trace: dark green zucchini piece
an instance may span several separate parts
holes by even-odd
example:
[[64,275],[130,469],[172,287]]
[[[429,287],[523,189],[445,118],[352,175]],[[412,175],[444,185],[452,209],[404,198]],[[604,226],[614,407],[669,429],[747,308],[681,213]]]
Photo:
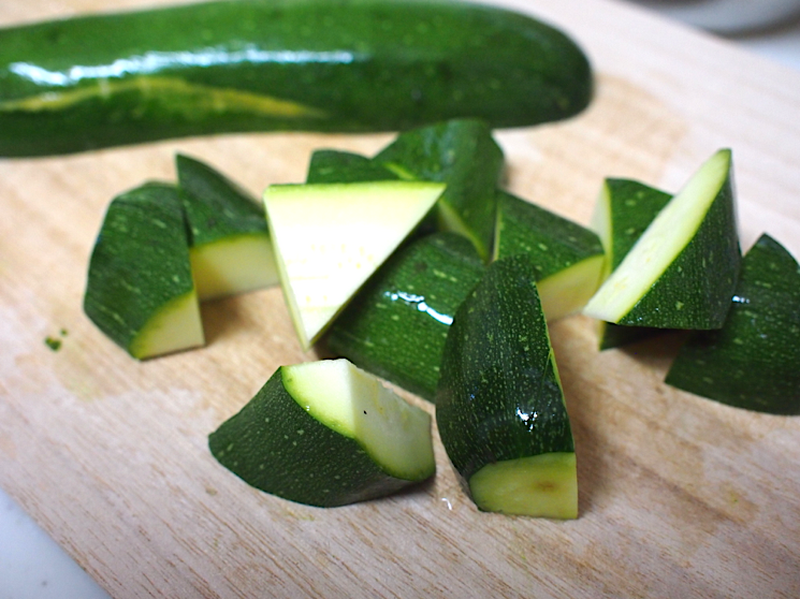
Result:
[[203,345],[204,337],[197,295],[192,277],[186,228],[181,200],[177,188],[172,184],[148,183],[114,197],[108,207],[90,259],[84,302],[84,312],[107,336],[138,360]]
[[548,320],[554,320],[580,311],[599,286],[605,259],[603,247],[596,233],[576,223],[525,200],[503,191],[498,191],[494,260],[521,253],[531,256],[535,268],[533,275],[536,281],[542,307]]
[[442,442],[452,463],[479,509],[514,514],[559,518],[577,518],[577,482],[574,443],[562,389],[545,319],[532,275],[533,266],[530,255],[518,254],[492,263],[481,281],[457,311],[445,344],[436,398],[436,418]]
[[800,415],[800,283],[800,266],[785,248],[768,235],[763,235],[744,257],[741,274],[726,322],[720,330],[695,333],[681,349],[666,378],[667,383],[680,389],[736,407],[763,412],[787,415]]
[[672,329],[688,329],[707,330],[720,328],[724,322],[736,284],[741,260],[736,217],[731,150],[722,149],[707,160],[660,212],[587,304],[584,313],[592,317],[617,324]]
[[491,255],[495,224],[496,189],[502,173],[504,160],[502,151],[493,138],[491,129],[486,122],[474,119],[453,119],[403,133],[374,157],[374,161],[384,165],[404,179],[446,182],[447,188],[437,204],[440,228],[462,234],[472,240],[483,260],[488,260]]
[[[607,178],[604,182],[595,212],[593,225],[605,247],[606,259],[604,279],[617,267],[656,216],[672,198],[671,194],[635,180],[618,178]],[[646,339],[659,333],[663,330],[647,327],[624,326],[602,321],[599,324],[599,348],[603,350],[618,347]]]
[[306,183],[343,183],[394,180],[400,178],[396,174],[370,158],[359,154],[329,149],[313,151],[307,172]]
[[592,73],[586,56],[568,35],[530,16],[495,7],[455,1],[311,0],[221,0],[131,12],[94,14],[59,20],[14,26],[0,30],[0,156],[28,156],[64,153],[185,136],[252,131],[301,130],[351,132],[403,130],[455,117],[485,118],[493,127],[526,126],[573,116],[587,105],[592,95]]
[[190,235],[190,255],[193,273],[198,295],[201,301],[250,291],[274,285],[280,282],[263,206],[231,180],[207,164],[188,156],[177,154],[176,161],[179,188],[183,202]]
[[280,367],[250,402],[209,436],[209,449],[219,462],[250,485],[288,500],[321,507],[333,507],[378,498],[427,479],[435,473],[430,414],[406,402],[370,375],[356,368],[345,360],[325,360]]
[[434,401],[445,339],[456,310],[481,278],[484,266],[473,245],[465,237],[449,232],[440,232],[418,239],[398,250],[371,278],[331,326],[326,340],[329,351],[336,355],[346,357],[358,366],[430,401]]

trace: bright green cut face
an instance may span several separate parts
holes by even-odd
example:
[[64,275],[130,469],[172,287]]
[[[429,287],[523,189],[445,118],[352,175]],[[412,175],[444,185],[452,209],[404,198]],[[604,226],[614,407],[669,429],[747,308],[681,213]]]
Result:
[[144,359],[204,345],[204,334],[196,290],[192,291],[174,299],[159,309],[150,319],[131,343],[129,350],[136,359]]

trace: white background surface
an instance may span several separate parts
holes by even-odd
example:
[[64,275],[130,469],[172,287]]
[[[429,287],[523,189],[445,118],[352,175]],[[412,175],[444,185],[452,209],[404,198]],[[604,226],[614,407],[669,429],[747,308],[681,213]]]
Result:
[[[108,595],[93,582],[89,576],[69,558],[66,553],[39,528],[11,498],[0,489],[0,599],[108,599]],[[754,52],[800,71],[800,19],[785,21],[771,28],[753,32],[726,34],[727,39]],[[648,6],[657,7],[658,3],[648,0]],[[725,19],[730,20],[730,12]]]

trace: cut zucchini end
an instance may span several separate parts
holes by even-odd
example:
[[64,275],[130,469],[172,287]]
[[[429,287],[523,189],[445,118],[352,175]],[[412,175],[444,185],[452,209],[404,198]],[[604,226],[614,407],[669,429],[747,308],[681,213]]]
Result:
[[148,321],[131,343],[128,348],[129,353],[134,357],[141,360],[205,345],[205,341],[197,292],[193,290],[175,298],[160,308]]
[[578,515],[578,494],[576,460],[574,453],[558,452],[487,464],[469,479],[469,490],[479,510],[506,514],[559,519],[575,519]]
[[407,402],[384,385],[380,380],[355,366],[345,358],[304,363],[283,368],[283,384],[290,394],[313,418],[342,435],[356,440],[379,467],[390,476],[409,481],[423,481],[436,472],[431,433],[431,417],[427,412]]
[[730,176],[732,161],[731,150],[723,149],[718,151],[695,172],[683,188],[661,211],[627,254],[624,259],[605,281],[584,308],[583,313],[591,317],[611,323],[620,323],[655,283],[690,242],[702,224],[709,209],[721,192]]
[[581,261],[568,268],[537,282],[537,286],[543,311],[548,321],[552,321],[578,312],[583,308],[599,287],[605,266],[605,256],[597,255]]
[[263,196],[281,282],[293,322],[303,349],[307,350],[320,338],[330,323],[369,277],[404,240],[431,209],[446,187],[442,183],[398,181],[380,181],[367,183],[275,185],[268,188]]
[[222,240],[190,248],[190,257],[193,276],[200,301],[204,301],[270,287],[279,283],[279,276],[274,257],[271,241],[268,235],[248,234]]

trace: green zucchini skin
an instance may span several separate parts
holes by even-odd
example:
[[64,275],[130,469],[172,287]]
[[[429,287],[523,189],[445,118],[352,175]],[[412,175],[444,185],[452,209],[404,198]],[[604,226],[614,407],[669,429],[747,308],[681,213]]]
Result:
[[345,357],[358,366],[430,401],[434,401],[445,339],[457,309],[480,279],[484,271],[483,263],[469,240],[455,233],[439,232],[418,239],[405,246],[378,270],[333,324],[326,339],[328,351]]
[[436,205],[440,229],[454,231],[470,238],[483,259],[488,262],[491,256],[494,235],[496,206],[496,189],[503,172],[504,158],[502,150],[493,138],[490,123],[480,119],[469,118],[447,120],[401,133],[393,142],[378,153],[373,160],[396,173],[403,179],[436,181],[447,183],[447,188]]
[[452,1],[378,0],[222,0],[115,14],[96,14],[0,29],[0,156],[30,156],[68,153],[184,136],[253,131],[300,130],[350,132],[402,130],[458,116],[484,118],[494,127],[526,126],[569,117],[584,109],[592,96],[592,73],[586,54],[564,33],[529,16],[494,7]]
[[[606,241],[607,273],[613,272],[656,216],[672,198],[672,194],[632,179],[608,178],[604,181],[604,191],[608,205],[608,216],[610,224],[610,239]],[[599,349],[604,350],[616,348],[643,340],[661,333],[663,329],[648,327],[627,326],[601,322]]]
[[268,493],[296,502],[319,507],[336,507],[386,496],[419,481],[409,481],[392,476],[381,469],[355,439],[343,435],[315,419],[286,391],[282,366],[270,378],[251,400],[236,414],[221,424],[208,438],[210,452],[221,464],[250,485]]
[[175,185],[151,182],[147,183],[116,196],[109,205],[90,258],[84,302],[84,312],[101,331],[135,358],[141,358],[144,349],[140,335],[153,316],[166,306],[194,294],[195,289],[191,270],[185,220],[180,197]]
[[455,469],[467,484],[472,476],[486,465],[550,453],[574,453],[574,443],[557,368],[535,284],[531,276],[533,270],[531,256],[519,254],[493,262],[478,285],[457,311],[445,344],[436,398],[436,418],[441,440]]
[[256,235],[269,235],[263,205],[248,194],[232,181],[208,165],[194,158],[178,153],[175,158],[179,190],[181,194],[189,228],[191,245],[196,247],[235,235],[251,234]]
[[740,276],[728,316],[721,330],[696,332],[681,349],[666,377],[666,382],[674,387],[739,408],[782,415],[800,415],[800,346],[797,341],[800,334],[800,265],[777,241],[767,235],[762,236],[744,257]]
[[397,175],[380,164],[365,156],[359,154],[335,150],[324,149],[315,151],[312,155],[307,172],[306,183],[342,183],[393,180],[400,179]]

